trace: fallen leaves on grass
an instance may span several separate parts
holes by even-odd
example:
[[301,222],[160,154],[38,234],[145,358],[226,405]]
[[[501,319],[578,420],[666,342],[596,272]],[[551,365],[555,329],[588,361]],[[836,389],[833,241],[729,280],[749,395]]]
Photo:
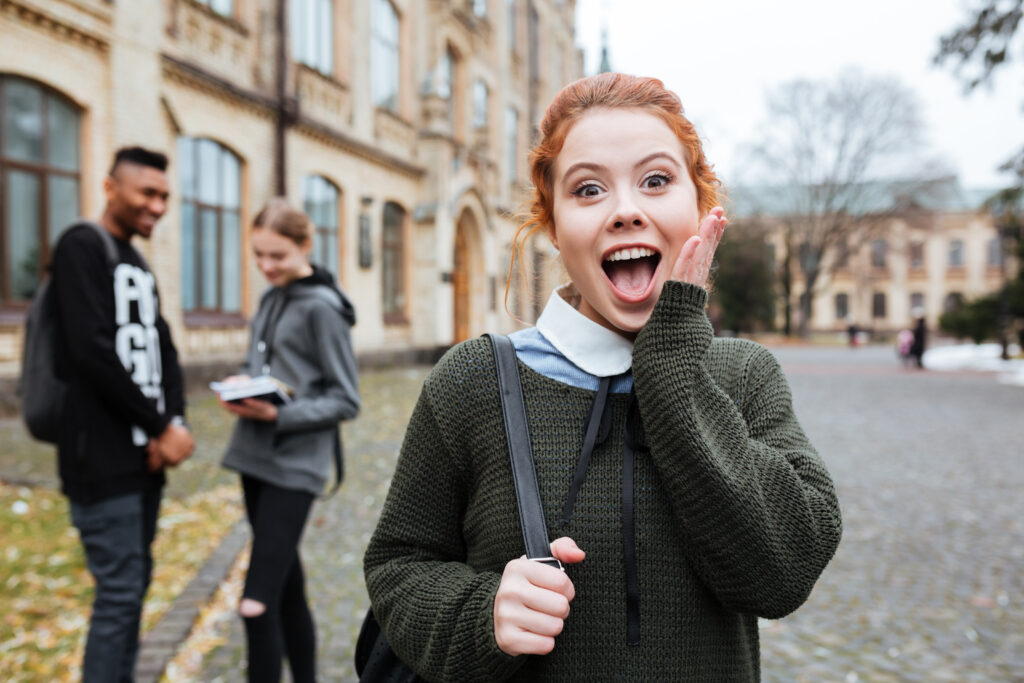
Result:
[[[70,525],[67,501],[60,493],[48,489],[21,487],[0,483],[0,528],[5,529],[5,542],[0,554],[0,584],[0,679],[6,682],[35,681],[70,681],[78,678],[93,591],[93,580],[86,567],[77,532]],[[160,618],[230,528],[243,514],[237,485],[224,485],[180,500],[164,500],[154,552],[154,576],[143,612],[143,631],[151,627]]]

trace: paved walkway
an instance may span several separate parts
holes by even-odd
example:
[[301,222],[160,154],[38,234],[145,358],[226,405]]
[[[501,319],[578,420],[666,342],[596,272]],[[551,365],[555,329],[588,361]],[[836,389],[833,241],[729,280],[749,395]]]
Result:
[[[784,620],[761,624],[764,681],[1024,681],[1024,412],[1024,388],[999,385],[991,375],[922,372],[900,369],[890,349],[786,348],[776,350],[791,380],[797,414],[836,478],[844,516],[845,535],[840,550],[804,608]],[[345,428],[347,481],[337,496],[316,505],[302,548],[319,634],[321,680],[354,681],[350,653],[367,601],[361,575],[361,557],[384,496],[405,421],[423,379],[422,369],[368,373],[363,380],[366,403],[362,418]],[[245,644],[239,619],[225,620],[226,642],[205,659],[200,677],[204,681],[244,681]]]

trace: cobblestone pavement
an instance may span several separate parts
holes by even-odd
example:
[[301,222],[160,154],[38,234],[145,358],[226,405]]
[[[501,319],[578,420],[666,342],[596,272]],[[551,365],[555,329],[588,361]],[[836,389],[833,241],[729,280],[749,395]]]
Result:
[[[784,620],[761,622],[763,677],[768,682],[813,681],[1024,681],[1024,449],[1024,388],[999,385],[991,375],[901,370],[889,348],[837,348],[775,348],[790,378],[797,414],[835,477],[844,514],[844,538],[838,553],[805,606]],[[361,557],[384,496],[405,421],[424,375],[423,369],[367,373],[362,384],[367,398],[362,417],[345,428],[347,480],[337,495],[316,507],[302,547],[319,633],[319,664],[322,681],[354,681],[350,654],[367,602],[361,574]],[[204,660],[203,681],[244,681],[245,645],[238,618],[228,620],[227,642]]]

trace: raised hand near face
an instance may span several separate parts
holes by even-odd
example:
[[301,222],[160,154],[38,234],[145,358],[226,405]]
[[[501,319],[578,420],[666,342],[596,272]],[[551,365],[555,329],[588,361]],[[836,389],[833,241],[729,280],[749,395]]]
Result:
[[724,216],[723,207],[714,207],[701,223],[697,234],[685,241],[672,271],[671,279],[705,287],[707,282],[714,256],[728,221]]

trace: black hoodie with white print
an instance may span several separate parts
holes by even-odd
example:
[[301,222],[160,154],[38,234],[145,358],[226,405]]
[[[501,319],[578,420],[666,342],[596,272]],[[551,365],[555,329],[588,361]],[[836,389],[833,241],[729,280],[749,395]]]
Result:
[[162,432],[173,417],[184,415],[183,377],[169,328],[161,314],[156,282],[144,261],[129,243],[115,239],[119,261],[112,272],[100,234],[87,225],[75,225],[64,233],[53,253],[51,285],[56,293],[62,342],[57,362],[58,373],[69,382],[64,414],[65,420],[58,445],[59,470],[64,493],[75,502],[88,503],[112,496],[160,487],[164,482],[163,472],[148,472],[145,445]]

